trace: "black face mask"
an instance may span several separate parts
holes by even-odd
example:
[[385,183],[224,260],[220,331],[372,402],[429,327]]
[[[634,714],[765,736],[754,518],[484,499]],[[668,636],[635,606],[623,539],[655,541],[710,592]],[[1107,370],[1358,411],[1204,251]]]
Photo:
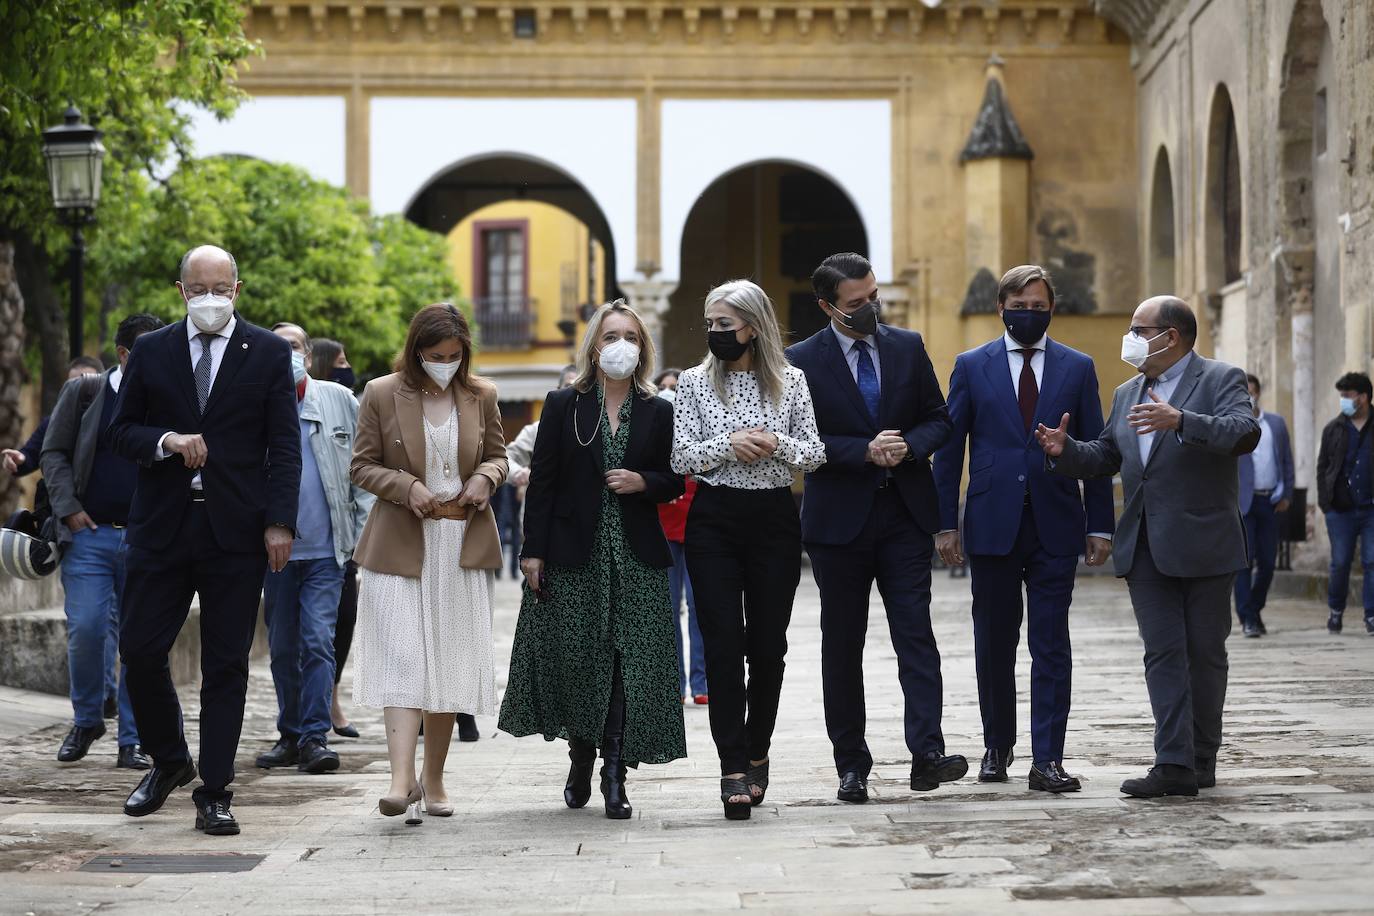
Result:
[[847,315],[837,308],[831,313],[839,323],[848,329],[866,337],[876,334],[881,308],[881,301],[874,299],[861,306],[854,312]]
[[333,368],[329,374],[329,380],[341,385],[351,390],[356,386],[356,376],[354,371],[351,367]]
[[750,346],[751,341],[739,342],[737,335],[737,330],[708,330],[707,334],[709,350],[717,359],[729,363],[739,360]]
[[1012,338],[1024,346],[1031,347],[1044,336],[1051,321],[1052,313],[1047,310],[1019,309],[1004,308],[1002,314],[1003,321]]

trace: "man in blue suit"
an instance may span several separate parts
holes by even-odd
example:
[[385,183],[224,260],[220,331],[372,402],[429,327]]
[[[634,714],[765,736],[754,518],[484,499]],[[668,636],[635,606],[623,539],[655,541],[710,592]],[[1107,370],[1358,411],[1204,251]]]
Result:
[[928,458],[949,437],[950,421],[933,367],[918,333],[879,324],[878,286],[869,261],[855,253],[829,256],[811,277],[815,295],[830,324],[787,350],[788,359],[805,373],[827,462],[806,477],[801,516],[803,539],[821,595],[822,665],[825,718],[840,782],[837,798],[858,804],[868,800],[867,782],[873,761],[866,742],[862,659],[871,587],[876,581],[885,606],[905,700],[905,738],[913,758],[910,788],[927,791],[964,776],[968,767],[964,756],[944,754],[940,659],[929,616],[933,537],[940,524]]
[[1268,632],[1261,617],[1275,570],[1279,538],[1279,515],[1287,511],[1295,486],[1295,473],[1288,429],[1281,415],[1260,410],[1261,383],[1255,375],[1247,374],[1248,387],[1254,415],[1259,422],[1261,437],[1254,451],[1238,458],[1239,508],[1243,517],[1250,554],[1250,569],[1239,572],[1234,585],[1236,612],[1246,637],[1257,638]]
[[[1022,618],[1022,584],[1027,592],[1028,641],[1032,659],[1031,696],[1032,765],[1028,777],[1030,789],[1059,793],[1081,789],[1078,779],[1065,772],[1062,763],[1070,701],[1072,668],[1068,616],[1079,555],[1085,555],[1089,565],[1102,565],[1110,555],[1114,518],[1110,479],[1075,481],[1045,473],[1043,454],[1033,435],[1036,420],[1051,422],[1069,413],[1081,440],[1096,439],[1104,425],[1092,358],[1050,339],[1046,333],[1054,311],[1054,291],[1049,274],[1036,264],[1009,269],[999,284],[997,310],[1007,329],[1001,337],[957,357],[950,382],[948,407],[954,434],[935,457],[934,474],[939,493],[941,526],[936,545],[946,564],[961,565],[967,552],[972,582],[975,656],[986,751],[978,778],[984,782],[1006,782],[1017,734],[1015,665]],[[960,544],[959,492],[967,439],[969,458],[969,478]]]
[[244,320],[234,309],[241,286],[233,256],[218,247],[201,246],[184,256],[178,286],[187,308],[187,318],[139,338],[130,357],[109,431],[114,452],[140,465],[128,522],[126,576],[121,602],[120,654],[127,668],[128,688],[144,749],[153,759],[153,768],[125,802],[124,813],[138,818],[158,810],[173,790],[192,781],[197,773],[183,731],[181,708],[168,666],[168,654],[188,615],[193,593],[201,597],[200,786],[194,792],[197,828],[211,835],[237,835],[240,828],[230,809],[233,766],[242,727],[249,661],[265,570],[281,571],[291,555],[301,471],[300,435],[289,345],[285,340]]

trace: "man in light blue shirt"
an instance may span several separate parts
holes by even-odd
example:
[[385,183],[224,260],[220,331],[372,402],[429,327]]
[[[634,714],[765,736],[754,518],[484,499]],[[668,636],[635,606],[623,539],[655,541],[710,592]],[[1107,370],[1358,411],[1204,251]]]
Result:
[[1275,569],[1279,541],[1280,517],[1288,509],[1294,487],[1295,472],[1288,430],[1283,417],[1260,409],[1261,383],[1254,374],[1246,374],[1254,416],[1258,419],[1261,432],[1259,443],[1252,453],[1238,458],[1239,508],[1243,515],[1250,554],[1250,569],[1239,572],[1234,587],[1236,612],[1246,637],[1259,638],[1267,632],[1261,616]]

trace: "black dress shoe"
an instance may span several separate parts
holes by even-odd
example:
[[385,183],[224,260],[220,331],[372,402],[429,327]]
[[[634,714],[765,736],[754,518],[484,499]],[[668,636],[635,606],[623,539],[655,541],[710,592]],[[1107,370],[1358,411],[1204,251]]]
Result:
[[216,801],[204,803],[197,803],[197,813],[194,827],[198,830],[213,836],[231,836],[240,834],[240,827],[230,810],[230,803],[226,801]]
[[151,768],[151,762],[138,745],[131,744],[119,746],[116,767],[137,770],[146,770]]
[[910,784],[911,789],[918,791],[927,791],[935,789],[942,783],[956,781],[967,774],[968,766],[966,758],[961,755],[944,756],[937,752],[932,751],[913,761]]
[[1246,638],[1260,638],[1263,634],[1260,628],[1256,623],[1248,622],[1243,625],[1243,633]]
[[456,718],[457,722],[458,740],[462,742],[475,742],[479,740],[480,734],[474,715],[458,713]]
[[1340,634],[1342,630],[1342,612],[1331,611],[1327,623],[1327,629],[1330,634]]
[[1121,786],[1121,790],[1124,794],[1139,798],[1154,798],[1166,796],[1197,796],[1199,785],[1194,771],[1185,766],[1162,764],[1152,767],[1146,777],[1126,780]]
[[111,695],[105,698],[103,706],[103,718],[107,720],[118,718],[118,704],[116,696]]
[[837,799],[846,802],[859,804],[866,803],[869,799],[866,781],[865,777],[856,772],[852,771],[843,774],[840,779],[840,784],[837,794]]
[[302,772],[313,774],[319,774],[333,771],[339,769],[340,759],[338,753],[328,747],[324,739],[319,737],[311,737],[299,751],[298,769]]
[[267,752],[259,755],[254,763],[260,768],[273,768],[297,765],[300,759],[299,751],[295,740],[283,737]]
[[1365,618],[1366,631],[1368,635],[1374,636],[1374,618]]
[[1258,612],[1255,615],[1254,621],[1261,635],[1267,635],[1267,628],[1261,616]]
[[125,814],[134,817],[146,816],[158,810],[165,802],[172,791],[191,782],[197,773],[194,764],[189,761],[182,767],[174,770],[165,770],[155,766],[149,770],[138,786],[128,798],[123,809]]
[[1216,761],[1215,757],[1208,758],[1196,757],[1194,768],[1198,789],[1214,788],[1216,784]]
[[333,726],[333,730],[335,734],[342,737],[355,739],[361,737],[355,726],[351,723],[340,726]]
[[1012,750],[1000,751],[990,748],[984,754],[978,777],[978,782],[1008,782],[1007,769],[1015,759]]
[[73,726],[62,743],[56,758],[61,762],[74,762],[83,758],[87,753],[92,743],[107,732],[103,723],[91,727]]
[[1078,791],[1082,788],[1078,778],[1066,773],[1058,762],[1051,761],[1043,765],[1036,764],[1030,769],[1028,777],[1029,789],[1054,793],[1060,793]]

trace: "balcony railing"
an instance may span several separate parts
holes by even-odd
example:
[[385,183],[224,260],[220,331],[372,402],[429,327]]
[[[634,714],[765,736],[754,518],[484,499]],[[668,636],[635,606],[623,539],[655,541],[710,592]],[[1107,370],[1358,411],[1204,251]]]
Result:
[[535,300],[527,297],[503,296],[487,296],[474,299],[474,318],[478,328],[482,349],[525,349],[531,346],[533,337]]

